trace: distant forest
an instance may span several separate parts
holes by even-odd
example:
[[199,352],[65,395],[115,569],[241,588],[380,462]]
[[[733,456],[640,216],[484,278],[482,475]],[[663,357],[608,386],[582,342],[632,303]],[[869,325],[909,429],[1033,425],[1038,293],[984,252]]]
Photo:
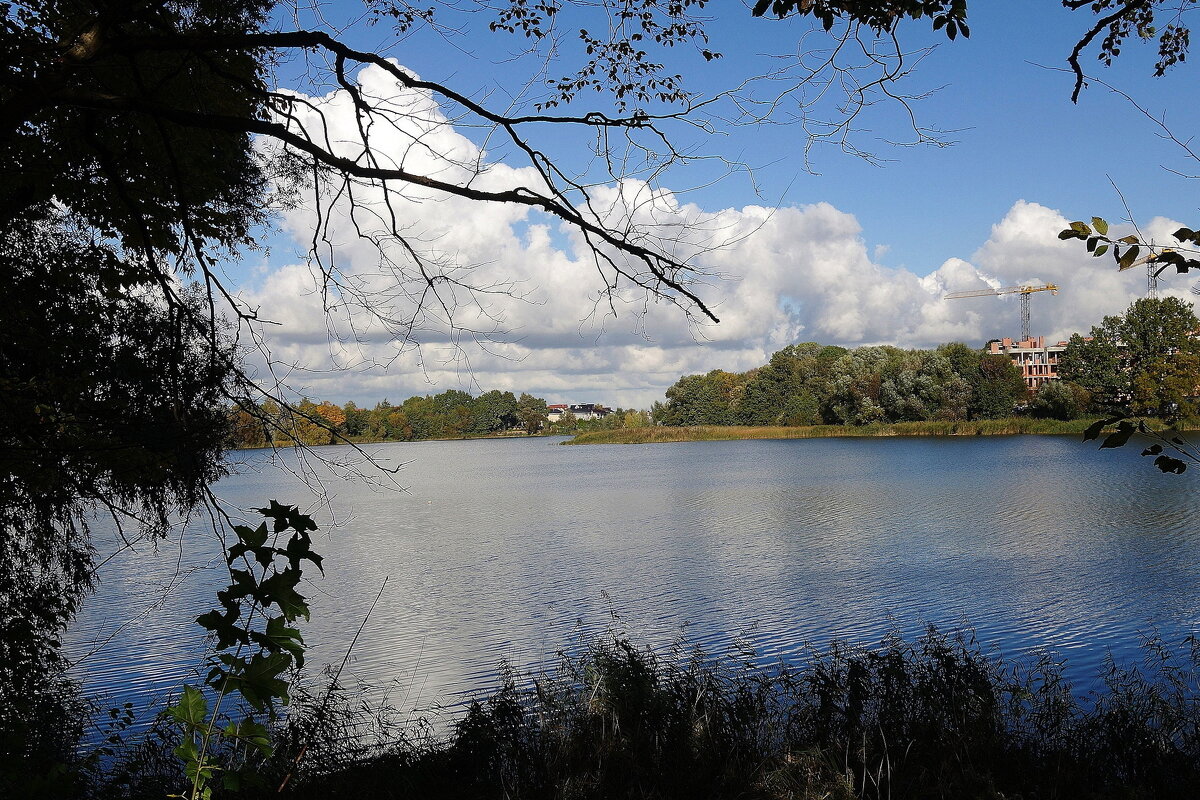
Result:
[[1171,297],[1135,300],[1124,315],[1107,317],[1086,336],[1073,335],[1059,358],[1059,378],[1030,393],[1012,359],[955,341],[930,350],[869,346],[852,349],[810,342],[791,345],[775,353],[766,365],[739,374],[720,370],[681,377],[649,411],[619,408],[601,420],[578,420],[568,412],[551,424],[545,399],[494,390],[475,396],[460,390],[411,397],[396,406],[385,400],[370,408],[305,399],[289,408],[273,402],[233,408],[233,447],[251,447],[330,444],[339,442],[401,441],[602,430],[650,426],[746,425],[756,426],[862,425],[919,421],[965,421],[1004,418],[1020,414],[1068,421],[1089,414],[1154,416],[1169,420],[1196,416],[1200,408],[1200,342],[1196,336],[1200,323],[1190,304]]
[[961,343],[946,344],[934,350],[905,350],[887,345],[850,349],[809,342],[790,346],[775,353],[767,365],[738,374],[716,369],[706,374],[684,376],[666,391],[667,400],[653,409],[654,420],[665,425],[771,425],[800,426],[826,424],[864,425],[879,422],[984,419],[1010,416],[1016,404],[1026,399],[1027,391],[1020,371],[1007,356],[989,355]]
[[774,354],[767,365],[738,374],[715,369],[707,374],[683,376],[666,393],[666,403],[657,403],[651,412],[656,423],[673,426],[714,425],[857,425],[938,420],[958,421],[1008,417],[1016,413],[1067,420],[1088,414],[1157,416],[1168,420],[1196,416],[1200,373],[1200,324],[1189,303],[1171,297],[1137,299],[1122,316],[1108,316],[1085,337],[1073,334],[1059,360],[1059,380],[1044,383],[1036,393],[1029,392],[1018,369],[1006,355],[992,355],[959,342],[944,344],[933,350],[907,350],[890,346],[871,346],[849,349],[810,342],[792,345]]
[[566,413],[551,426],[546,400],[524,393],[518,397],[509,391],[491,390],[477,397],[460,390],[449,390],[436,395],[414,396],[395,406],[385,399],[371,408],[361,408],[351,401],[340,406],[332,402],[304,399],[290,408],[271,401],[251,406],[243,405],[232,409],[232,446],[246,448],[302,444],[310,446],[349,442],[407,441],[547,433],[562,433],[650,425],[649,415],[643,411],[617,409],[604,419],[581,421]]

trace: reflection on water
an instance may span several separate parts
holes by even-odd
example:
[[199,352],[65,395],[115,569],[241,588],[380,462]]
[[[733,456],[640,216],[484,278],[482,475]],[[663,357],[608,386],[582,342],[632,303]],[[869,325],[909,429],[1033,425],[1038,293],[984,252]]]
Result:
[[[386,691],[401,708],[431,707],[492,684],[500,660],[534,669],[574,643],[581,631],[601,631],[618,621],[637,641],[660,645],[682,638],[714,654],[747,643],[765,660],[796,657],[804,642],[874,642],[891,629],[911,635],[927,624],[974,627],[981,641],[1011,654],[1049,648],[1069,659],[1069,672],[1085,689],[1106,654],[1132,661],[1140,633],[1155,629],[1172,641],[1196,630],[1200,616],[1200,538],[1196,534],[1195,474],[1162,476],[1133,449],[1101,452],[1070,437],[845,439],[564,447],[545,439],[395,444],[373,447],[379,458],[404,464],[404,493],[326,478],[338,524],[318,512],[322,529],[313,547],[325,556],[326,575],[308,585],[314,617],[305,630],[312,663],[338,663],[386,577],[389,582],[353,653],[347,672]],[[101,588],[71,632],[68,647],[88,688],[123,700],[156,697],[189,678],[204,650],[194,618],[209,607],[223,575],[217,542],[198,524],[182,543],[120,555],[104,566]],[[247,470],[220,483],[219,494],[245,508],[273,499],[304,505],[312,495],[292,473],[263,466],[269,453],[241,453]]]

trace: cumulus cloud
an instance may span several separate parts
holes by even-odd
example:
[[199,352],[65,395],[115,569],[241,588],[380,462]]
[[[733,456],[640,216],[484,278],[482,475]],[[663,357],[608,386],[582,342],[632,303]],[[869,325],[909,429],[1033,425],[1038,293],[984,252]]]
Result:
[[[950,258],[924,275],[879,264],[887,247],[869,248],[856,217],[825,202],[800,207],[703,209],[633,181],[595,190],[597,212],[637,223],[710,277],[697,291],[722,322],[700,326],[672,306],[625,291],[605,298],[602,279],[579,233],[515,205],[489,205],[411,188],[391,198],[392,209],[413,241],[435,246],[449,274],[497,291],[483,294],[449,289],[450,310],[427,296],[426,317],[413,307],[412,285],[396,289],[396,280],[411,279],[385,249],[383,265],[377,248],[355,234],[372,220],[339,204],[326,226],[329,252],[341,268],[342,280],[391,307],[382,321],[323,291],[322,271],[299,263],[278,267],[244,288],[243,297],[276,323],[266,331],[272,358],[299,368],[287,378],[296,389],[320,398],[365,403],[454,388],[528,391],[554,401],[646,407],[681,375],[719,368],[739,372],[763,364],[775,350],[800,340],[852,346],[883,343],[923,348],[958,339],[978,347],[991,338],[1020,335],[1017,296],[943,300],[946,292],[1047,281],[1062,288],[1056,298],[1044,292],[1031,297],[1034,333],[1057,341],[1120,311],[1145,291],[1145,271],[1117,272],[1111,261],[1091,259],[1078,243],[1057,240],[1068,219],[1036,202],[1017,200],[970,258]],[[401,90],[383,71],[368,67],[359,80],[374,95],[411,113],[379,142],[395,162],[495,189],[538,184],[534,171],[496,163],[458,130],[427,95]],[[332,141],[352,139],[353,111],[344,95],[313,99],[322,105]],[[317,221],[313,208],[287,211],[283,224],[301,242],[307,242]],[[1177,223],[1159,218],[1144,231],[1165,242]],[[411,321],[421,347],[398,333]],[[459,333],[451,336],[445,324],[451,310]],[[367,197],[364,205],[379,212],[378,197]],[[1183,283],[1166,293],[1187,293]]]

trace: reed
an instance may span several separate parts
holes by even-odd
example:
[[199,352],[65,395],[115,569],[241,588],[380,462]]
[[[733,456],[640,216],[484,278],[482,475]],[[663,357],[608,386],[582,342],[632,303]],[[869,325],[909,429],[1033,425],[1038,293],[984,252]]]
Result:
[[[847,437],[989,436],[1008,435],[1080,435],[1098,418],[1088,418],[1066,421],[1025,417],[970,421],[925,421],[875,424],[863,426],[827,425],[795,427],[773,426],[708,426],[674,427],[661,426],[589,432],[579,434],[563,444],[639,444],[673,442],[764,439],[793,439]],[[1200,420],[1190,420],[1170,425],[1161,421],[1147,420],[1154,430],[1200,430]]]
[[[1049,656],[1011,661],[981,647],[970,634],[946,635],[932,629],[913,642],[892,636],[871,649],[837,645],[808,653],[800,666],[760,666],[751,659],[714,659],[678,646],[662,652],[636,646],[621,635],[591,639],[549,675],[505,677],[500,688],[473,701],[447,735],[435,735],[430,724],[413,724],[396,709],[372,707],[354,692],[298,694],[290,714],[273,731],[274,752],[256,768],[269,790],[232,792],[215,789],[213,797],[356,798],[528,798],[532,800],[600,798],[814,798],[1027,798],[1159,798],[1200,797],[1200,646],[1194,638],[1174,648],[1152,638],[1138,667],[1107,666],[1099,689],[1081,698],[1063,678],[1063,663]],[[96,787],[96,797],[161,798],[171,785],[171,759],[156,758],[145,743],[120,778]],[[288,773],[293,777],[282,792],[276,788]]]

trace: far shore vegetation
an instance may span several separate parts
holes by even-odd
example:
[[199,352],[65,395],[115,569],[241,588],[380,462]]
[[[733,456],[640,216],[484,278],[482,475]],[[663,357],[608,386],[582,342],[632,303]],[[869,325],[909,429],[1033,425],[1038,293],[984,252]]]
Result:
[[[1066,421],[1025,417],[970,421],[939,421],[880,423],[859,426],[821,425],[795,427],[777,426],[728,426],[708,425],[681,427],[658,426],[638,428],[590,431],[578,434],[563,444],[635,444],[704,441],[767,439],[795,439],[847,437],[998,436],[1027,434],[1040,435],[1081,435],[1100,418],[1089,417]],[[1150,419],[1145,421],[1155,431],[1177,431],[1200,430],[1200,419],[1192,418],[1171,423]]]
[[614,409],[601,419],[577,419],[569,412],[552,415],[544,398],[493,390],[476,397],[459,390],[412,397],[395,406],[384,400],[370,409],[305,399],[294,405],[244,403],[230,411],[233,447],[315,445],[557,434],[576,436],[571,443],[654,442],[762,438],[1043,434],[1082,434],[1095,419],[1140,416],[1158,429],[1195,429],[1200,415],[1200,342],[1193,334],[1200,326],[1191,304],[1171,297],[1136,299],[1123,316],[1106,317],[1085,336],[1073,335],[1058,356],[1057,376],[1032,390],[1010,357],[954,341],[929,350],[869,345],[852,349],[810,342],[791,345],[773,354],[767,364],[741,373],[717,370],[680,377],[649,410]]

